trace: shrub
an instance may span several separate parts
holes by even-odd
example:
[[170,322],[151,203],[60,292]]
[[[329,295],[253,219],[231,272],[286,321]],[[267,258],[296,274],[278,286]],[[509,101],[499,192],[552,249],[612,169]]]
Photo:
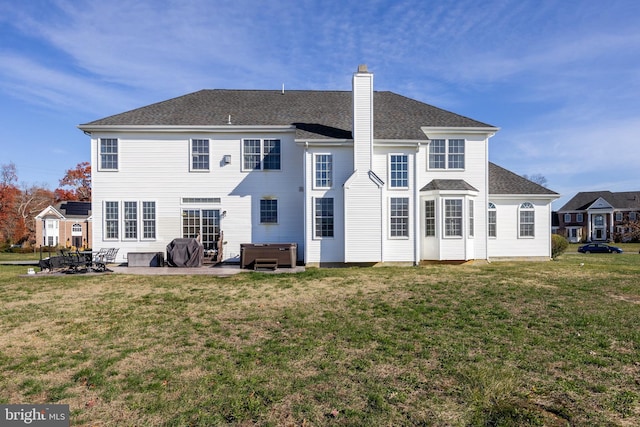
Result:
[[567,248],[569,244],[567,240],[563,236],[556,234],[552,234],[552,258],[556,259],[555,258],[564,253]]

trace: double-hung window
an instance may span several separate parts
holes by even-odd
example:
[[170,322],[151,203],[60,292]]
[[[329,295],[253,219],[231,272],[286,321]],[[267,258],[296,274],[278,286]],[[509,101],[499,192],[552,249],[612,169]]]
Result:
[[100,159],[99,168],[101,170],[118,170],[118,140],[114,138],[100,138],[99,143],[99,161]]
[[409,237],[409,198],[390,198],[390,236],[395,238],[402,237]]
[[314,226],[315,230],[314,234],[316,238],[330,237],[334,237],[334,198],[315,198],[314,215]]
[[315,168],[315,188],[332,188],[332,154],[315,154],[315,160],[314,164]]
[[488,237],[493,237],[493,238],[497,237],[497,213],[495,204],[489,201],[488,208]]
[[191,139],[191,171],[208,171],[210,167],[210,154],[209,139]]
[[278,221],[277,199],[260,199],[260,223],[265,224],[276,224]]
[[474,201],[469,199],[468,204],[468,208],[469,212],[468,213],[469,225],[468,236],[473,238],[474,234]]
[[635,212],[630,212],[629,215],[629,220],[632,221],[636,221],[637,219],[637,213]]
[[392,154],[389,156],[390,186],[393,188],[408,188],[408,155]]
[[436,221],[435,204],[435,200],[425,200],[425,237],[434,237],[436,234]]
[[142,221],[143,239],[156,239],[156,203],[153,201],[143,201],[142,204]]
[[446,237],[462,237],[463,213],[463,199],[444,199],[444,228]]
[[535,214],[534,205],[530,202],[525,202],[520,205],[519,214],[519,237],[535,237]]
[[465,139],[433,139],[429,145],[429,169],[465,169]]
[[243,139],[243,170],[281,170],[281,141],[278,139]]
[[137,202],[125,201],[123,204],[123,221],[124,239],[137,239],[138,235],[137,231],[138,227],[138,217]]
[[565,215],[564,213],[564,223],[570,223],[571,221],[571,215],[570,213],[566,213]]
[[116,201],[105,201],[104,208],[104,238],[110,240],[119,238],[119,232],[118,234],[119,226],[119,203]]

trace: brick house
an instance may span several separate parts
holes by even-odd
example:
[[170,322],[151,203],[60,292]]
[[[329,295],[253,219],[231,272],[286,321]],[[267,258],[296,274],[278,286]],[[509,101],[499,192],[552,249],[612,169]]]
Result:
[[49,206],[36,216],[36,246],[48,246],[53,247],[58,246],[82,248],[86,248],[91,246],[92,233],[91,218],[91,202],[67,201],[62,201],[53,206]]
[[587,241],[610,241],[624,239],[629,227],[629,223],[637,223],[640,219],[640,191],[626,192],[595,191],[597,192],[579,192],[558,211],[558,224],[557,233],[564,236],[572,243]]

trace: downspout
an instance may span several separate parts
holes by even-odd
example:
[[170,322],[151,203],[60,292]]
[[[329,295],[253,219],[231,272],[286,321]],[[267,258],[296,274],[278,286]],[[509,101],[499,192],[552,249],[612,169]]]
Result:
[[484,234],[485,242],[485,258],[487,262],[490,262],[489,251],[488,221],[488,209],[490,189],[489,188],[489,138],[488,135],[486,139],[485,150],[485,159],[484,163],[485,167],[485,195],[484,206],[482,207],[484,214],[484,220],[485,230]]
[[414,183],[413,181],[414,189],[414,237],[414,266],[418,266],[420,262],[420,245],[421,241],[420,226],[420,205],[421,205],[418,182],[419,182],[418,164],[418,160],[420,149],[420,143],[418,142],[416,146],[416,153],[414,157]]
[[305,151],[303,167],[303,174],[304,180],[303,195],[304,201],[303,205],[304,225],[304,255],[303,259],[304,265],[307,265],[308,255],[309,250],[308,231],[309,223],[308,212],[307,187],[308,189],[307,180],[309,179],[307,175],[307,162],[309,161],[308,156],[309,144],[307,140],[304,145],[305,147]]

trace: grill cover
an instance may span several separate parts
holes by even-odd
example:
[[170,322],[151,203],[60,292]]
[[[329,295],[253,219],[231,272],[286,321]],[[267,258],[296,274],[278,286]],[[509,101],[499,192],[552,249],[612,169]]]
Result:
[[204,251],[203,245],[196,238],[179,238],[174,240],[169,244],[167,246],[167,262],[169,266],[176,267],[201,267],[203,263]]

